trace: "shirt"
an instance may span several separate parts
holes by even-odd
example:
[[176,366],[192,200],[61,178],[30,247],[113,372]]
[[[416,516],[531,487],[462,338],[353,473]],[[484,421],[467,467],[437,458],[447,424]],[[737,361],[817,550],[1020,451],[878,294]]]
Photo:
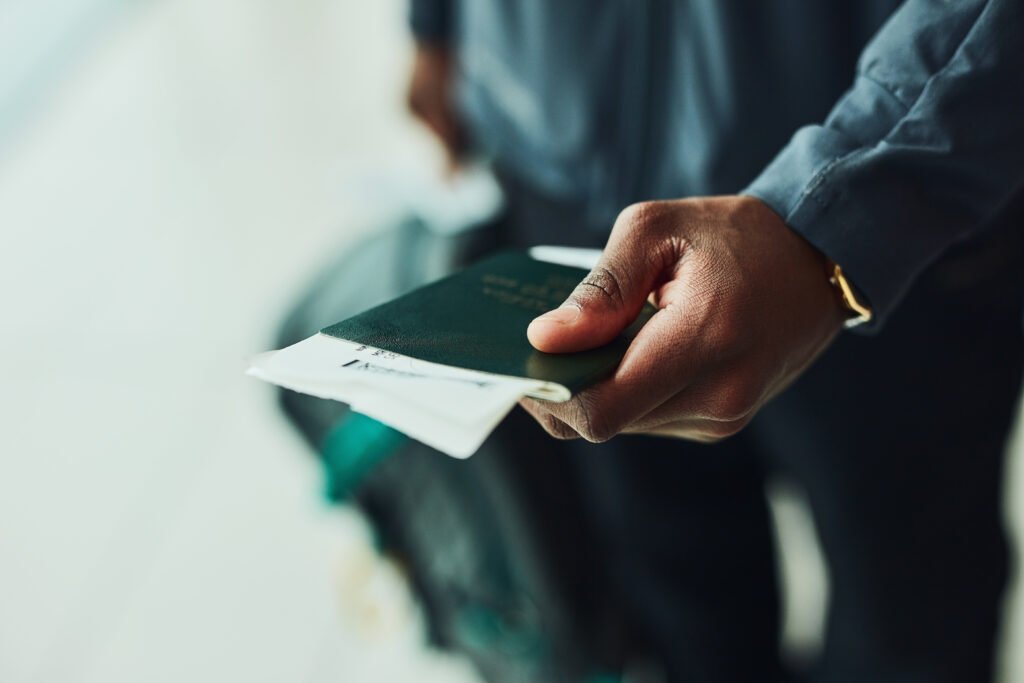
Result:
[[919,274],[953,245],[983,232],[1000,209],[1024,190],[1024,1],[1015,0],[861,0],[854,2],[798,0],[758,3],[731,0],[412,0],[412,26],[419,40],[451,44],[459,60],[458,105],[474,139],[503,167],[549,195],[584,201],[593,229],[609,230],[618,210],[635,201],[742,192],[763,199],[791,228],[840,265],[877,314],[866,330],[878,329]]

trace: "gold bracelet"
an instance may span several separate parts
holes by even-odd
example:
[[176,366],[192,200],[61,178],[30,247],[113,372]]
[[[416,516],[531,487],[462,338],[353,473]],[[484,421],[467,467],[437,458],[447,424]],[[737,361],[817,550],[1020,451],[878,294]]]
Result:
[[859,300],[853,288],[838,263],[829,261],[829,282],[838,290],[843,304],[851,314],[844,323],[844,327],[848,329],[869,322],[873,317],[873,312],[871,308]]

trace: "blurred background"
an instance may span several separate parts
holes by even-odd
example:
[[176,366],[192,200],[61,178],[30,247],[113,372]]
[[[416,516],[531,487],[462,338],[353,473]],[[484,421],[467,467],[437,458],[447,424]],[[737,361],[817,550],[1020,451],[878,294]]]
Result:
[[[281,418],[270,389],[242,375],[245,355],[268,347],[282,315],[310,275],[327,257],[377,227],[373,204],[352,195],[351,179],[373,171],[432,178],[442,166],[441,152],[404,111],[404,87],[411,55],[403,0],[308,0],[292,3],[257,0],[0,0],[0,681],[7,683],[178,681],[432,681],[453,683],[477,680],[467,663],[427,648],[420,618],[397,571],[375,555],[365,522],[354,510],[323,503],[320,466]],[[792,647],[813,649],[828,586],[799,496],[779,489],[772,501],[786,554],[787,636]],[[1004,682],[1024,680],[1024,614],[1019,590],[1011,600],[1002,656]],[[1008,517],[1019,544],[1024,516],[1024,469],[1018,444],[1012,455]]]

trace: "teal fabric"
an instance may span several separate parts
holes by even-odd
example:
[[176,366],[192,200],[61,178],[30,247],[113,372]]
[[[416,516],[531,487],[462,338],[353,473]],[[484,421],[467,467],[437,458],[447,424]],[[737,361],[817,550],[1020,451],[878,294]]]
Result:
[[456,620],[456,625],[462,642],[475,649],[482,650],[497,649],[524,662],[532,662],[540,669],[549,653],[549,648],[544,634],[534,629],[524,628],[517,625],[508,623],[500,612],[478,605],[469,605],[460,610]]
[[550,196],[583,203],[592,230],[607,232],[620,208],[639,200],[744,192],[761,197],[796,230],[841,265],[876,310],[875,322],[858,330],[878,329],[920,272],[954,244],[981,234],[1001,207],[1024,188],[1024,5],[1020,0],[864,0],[856,2],[813,0],[761,3],[738,0],[651,0],[644,2],[592,0],[413,0],[413,27],[456,46],[461,70],[459,105],[474,137],[502,168]]
[[325,496],[332,502],[346,501],[376,465],[397,451],[408,439],[401,433],[373,419],[358,413],[348,413],[327,433],[321,450],[325,469]]

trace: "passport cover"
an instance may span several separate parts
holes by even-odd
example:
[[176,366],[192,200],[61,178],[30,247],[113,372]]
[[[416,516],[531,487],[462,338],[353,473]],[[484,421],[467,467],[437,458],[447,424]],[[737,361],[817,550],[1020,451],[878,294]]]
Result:
[[324,334],[434,363],[502,375],[533,379],[562,386],[572,395],[613,372],[638,330],[656,310],[647,304],[635,322],[617,338],[603,347],[573,354],[546,354],[533,349],[526,336],[527,325],[537,316],[561,305],[588,272],[583,269],[535,260],[523,252],[502,252],[455,274],[321,330]]

